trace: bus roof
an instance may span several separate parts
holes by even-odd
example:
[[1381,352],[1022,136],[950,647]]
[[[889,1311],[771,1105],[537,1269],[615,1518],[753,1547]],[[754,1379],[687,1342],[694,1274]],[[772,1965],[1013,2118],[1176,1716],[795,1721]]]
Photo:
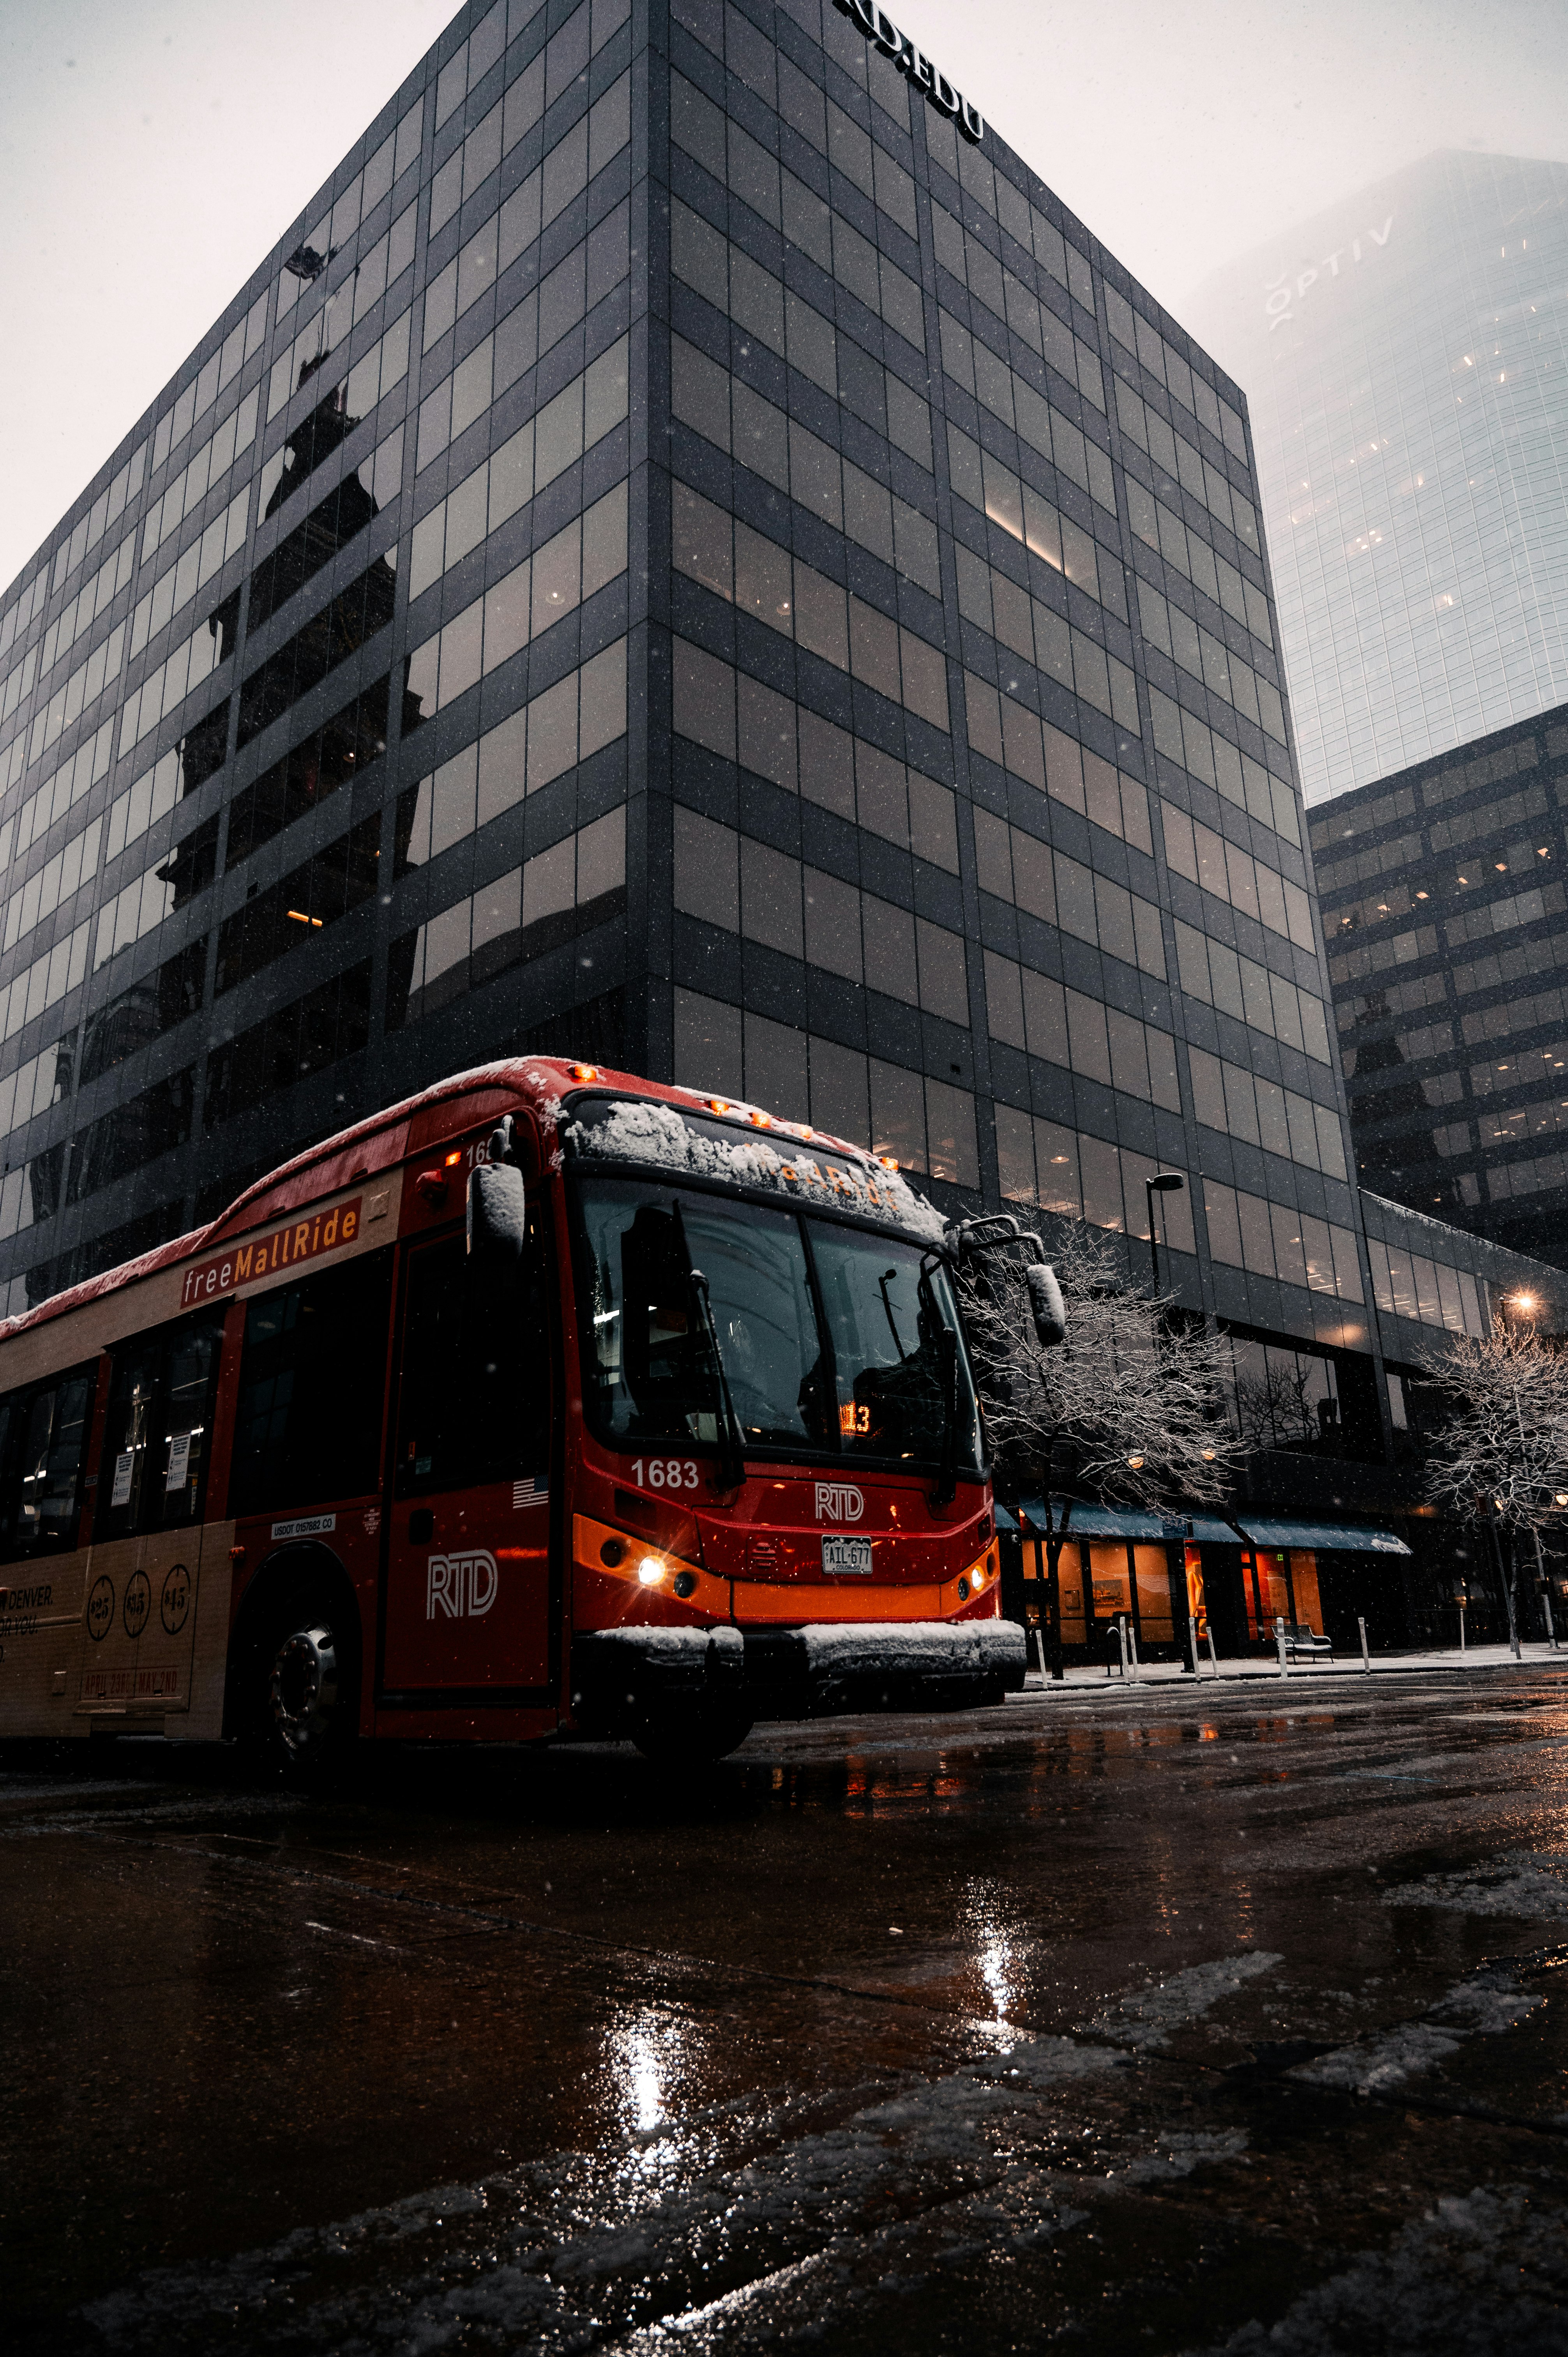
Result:
[[579,1060],[526,1056],[499,1060],[450,1076],[306,1149],[252,1183],[212,1222],[51,1297],[19,1316],[0,1319],[1,1342],[209,1250],[212,1245],[362,1177],[368,1178],[514,1106],[532,1111],[545,1128],[556,1125],[566,1092],[588,1086],[733,1122],[741,1134],[770,1133],[819,1146],[867,1168],[897,1168],[890,1160],[805,1125],[789,1124],[744,1101],[658,1082]]

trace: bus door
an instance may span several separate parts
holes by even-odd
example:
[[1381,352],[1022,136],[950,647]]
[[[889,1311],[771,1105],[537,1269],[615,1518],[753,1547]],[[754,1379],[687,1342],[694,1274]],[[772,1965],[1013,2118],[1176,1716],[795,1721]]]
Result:
[[536,1706],[554,1699],[550,1563],[551,1333],[538,1208],[532,1204],[523,1260],[512,1282],[479,1294],[468,1281],[462,1233],[411,1245],[405,1258],[382,1636],[381,1699],[386,1705],[502,1702]]

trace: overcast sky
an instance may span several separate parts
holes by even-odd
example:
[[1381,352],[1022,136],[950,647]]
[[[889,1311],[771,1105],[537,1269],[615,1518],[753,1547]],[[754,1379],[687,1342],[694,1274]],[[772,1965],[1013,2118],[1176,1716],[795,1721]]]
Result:
[[[0,585],[8,582],[454,12],[441,0],[0,0],[0,193],[6,331],[0,377],[0,446],[10,453],[0,500]],[[1465,145],[1568,160],[1568,16],[1560,0],[1133,0],[894,1],[899,20],[1079,216],[1179,317],[1186,292],[1227,259],[1434,146]]]

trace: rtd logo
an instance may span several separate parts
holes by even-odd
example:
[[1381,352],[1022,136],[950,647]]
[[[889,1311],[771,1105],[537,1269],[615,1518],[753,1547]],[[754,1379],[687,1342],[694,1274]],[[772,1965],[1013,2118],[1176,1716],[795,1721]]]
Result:
[[491,1554],[482,1550],[458,1555],[432,1555],[427,1562],[427,1620],[434,1620],[438,1613],[447,1618],[483,1617],[492,1607],[499,1590],[499,1569]]
[[819,1482],[815,1486],[815,1518],[856,1523],[865,1512],[864,1495],[857,1487],[843,1483]]

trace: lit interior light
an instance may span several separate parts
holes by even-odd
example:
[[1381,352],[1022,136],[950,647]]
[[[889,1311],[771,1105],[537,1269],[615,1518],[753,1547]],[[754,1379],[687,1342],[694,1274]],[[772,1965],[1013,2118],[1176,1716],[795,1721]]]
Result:
[[642,1558],[638,1567],[638,1577],[640,1584],[650,1587],[657,1586],[663,1580],[666,1566],[658,1557],[648,1555]]
[[1204,1462],[1214,1462],[1218,1454],[1217,1450],[1211,1447],[1201,1450],[1200,1454]]

